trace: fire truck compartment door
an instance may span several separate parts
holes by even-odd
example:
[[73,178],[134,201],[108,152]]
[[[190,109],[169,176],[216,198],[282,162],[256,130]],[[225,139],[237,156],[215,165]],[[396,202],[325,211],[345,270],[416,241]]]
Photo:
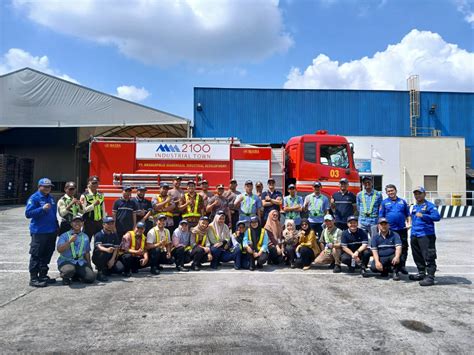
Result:
[[270,160],[233,160],[233,178],[237,179],[239,191],[244,191],[244,185],[246,180],[252,180],[255,187],[256,181],[262,181],[265,187],[270,174]]

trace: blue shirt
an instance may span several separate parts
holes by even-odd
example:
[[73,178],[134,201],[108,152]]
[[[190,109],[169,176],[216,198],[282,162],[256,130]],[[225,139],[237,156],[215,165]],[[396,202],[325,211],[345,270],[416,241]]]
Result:
[[335,207],[335,215],[337,223],[342,223],[346,224],[348,217],[354,214],[354,209],[353,205],[356,204],[356,195],[349,191],[343,194],[340,190],[339,192],[334,193],[332,197],[334,199]]
[[371,250],[377,251],[380,257],[387,257],[395,254],[396,247],[401,247],[402,243],[399,235],[396,233],[390,230],[388,236],[384,237],[378,232],[371,240]]
[[[77,235],[77,239],[74,243],[75,251],[78,258],[74,259],[71,246],[68,247],[64,252],[60,254],[57,261],[58,267],[67,262],[77,265],[83,265],[87,264],[87,260],[83,257],[90,252],[90,245],[88,236],[82,232]],[[69,243],[70,238],[72,235],[72,231],[68,231],[59,236],[57,243],[57,246],[61,245],[65,243]],[[82,253],[80,253],[80,248],[82,242],[84,243]]]
[[[435,205],[428,201],[423,202],[425,203],[419,204],[415,204],[412,209],[411,216],[412,220],[411,237],[421,237],[431,235],[435,235],[435,231],[434,222],[439,221],[440,219],[440,215]],[[422,213],[422,217],[417,217],[415,213],[420,212]]]
[[[263,192],[261,196],[262,205],[263,205],[263,201],[265,201],[266,196],[270,196],[271,199],[277,199],[278,197],[283,198],[283,196],[281,192],[275,190],[273,193],[268,190],[264,192]],[[268,214],[273,210],[279,211],[281,206],[273,204],[270,206],[264,207],[263,216],[264,221],[268,218]]]
[[[303,207],[303,199],[301,196],[295,195],[295,197],[291,197],[291,195],[289,195],[284,197],[283,202],[283,206],[286,207],[293,207],[298,205],[302,207]],[[288,211],[290,212],[285,212],[285,219],[290,219],[294,220],[295,224],[297,226],[301,224],[301,213],[296,211]]]
[[114,202],[113,211],[116,213],[115,218],[115,222],[117,231],[124,232],[128,231],[133,230],[134,226],[133,219],[133,214],[137,212],[138,208],[136,201],[132,199],[127,200],[120,198]]
[[329,201],[327,197],[321,194],[317,196],[313,193],[306,196],[304,204],[308,211],[308,219],[310,223],[324,223],[324,216],[329,208]]
[[[25,212],[25,217],[31,219],[29,228],[31,234],[40,234],[53,233],[57,232],[58,227],[58,223],[56,215],[57,211],[57,205],[54,199],[50,194],[46,195],[37,190],[29,199],[28,199]],[[48,203],[52,206],[50,209],[44,211],[43,206]]]
[[410,214],[409,207],[407,203],[404,199],[398,197],[394,200],[387,198],[382,201],[379,212],[379,217],[383,217],[387,218],[391,230],[397,231],[405,229],[405,223],[406,219]]
[[343,232],[341,239],[341,246],[349,248],[352,252],[355,252],[360,246],[364,244],[368,245],[368,237],[367,233],[363,230],[359,228],[355,231],[357,232],[353,233],[348,229]]
[[262,203],[259,197],[255,194],[249,195],[246,193],[244,193],[240,205],[240,218],[243,220],[249,221],[252,216],[256,216],[257,215],[257,211],[261,209],[262,207]]
[[[382,194],[374,189],[373,188],[370,194],[363,190],[357,194],[357,209],[359,212],[359,224],[365,226],[369,225],[376,224],[378,219],[378,213],[380,206],[382,202]],[[366,210],[364,206],[363,200],[365,199]],[[371,205],[373,200],[373,206]]]

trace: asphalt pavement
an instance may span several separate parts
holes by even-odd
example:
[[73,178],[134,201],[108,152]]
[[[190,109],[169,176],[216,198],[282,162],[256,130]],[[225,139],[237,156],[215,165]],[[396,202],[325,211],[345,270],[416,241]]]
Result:
[[[2,207],[0,213],[0,352],[68,352],[103,352],[256,353],[408,353],[427,354],[440,353],[473,354],[473,284],[474,276],[473,243],[474,218],[447,219],[437,223],[438,272],[435,286],[423,288],[403,275],[401,281],[372,277],[365,279],[355,274],[334,274],[325,267],[306,271],[266,266],[263,271],[235,271],[230,265],[212,272],[206,268],[199,272],[179,273],[169,266],[158,276],[152,276],[146,268],[130,278],[112,277],[109,282],[86,285],[75,283],[71,286],[62,286],[61,282],[43,289],[28,287],[28,246],[29,242],[28,221],[24,216],[24,207]],[[55,252],[51,266],[51,275],[58,277]],[[410,252],[408,270],[416,272]]]

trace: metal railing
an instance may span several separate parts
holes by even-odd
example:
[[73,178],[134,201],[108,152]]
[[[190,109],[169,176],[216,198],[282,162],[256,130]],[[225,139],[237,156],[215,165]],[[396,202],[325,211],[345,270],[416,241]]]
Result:
[[[474,205],[474,191],[459,191],[461,192],[453,191],[426,191],[426,199],[431,202],[438,206],[443,205],[452,205],[456,206],[465,205]],[[405,191],[402,197],[410,204],[414,204],[415,202],[414,196],[412,191]]]

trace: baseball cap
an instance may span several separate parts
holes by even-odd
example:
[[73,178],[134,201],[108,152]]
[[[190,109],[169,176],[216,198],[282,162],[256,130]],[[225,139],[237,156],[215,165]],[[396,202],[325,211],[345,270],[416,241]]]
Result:
[[289,186],[288,184],[288,189],[295,189],[295,185],[294,184],[290,184]]
[[111,216],[107,216],[103,218],[103,223],[110,223],[114,222],[114,218]]
[[168,188],[169,190],[169,186],[170,187],[168,183],[164,182],[166,183],[161,183],[161,187],[164,188]]
[[426,191],[424,187],[420,186],[416,187],[413,191],[413,193],[418,192],[425,193]]
[[218,186],[217,184],[217,189],[224,189],[225,188],[223,184],[219,184]]
[[180,221],[179,224],[188,224],[188,221],[185,219],[184,219]]
[[267,181],[267,183],[274,182],[275,183],[276,182],[274,178],[269,178]]
[[263,183],[261,181],[257,181],[256,184],[256,186],[263,186]]
[[207,184],[208,186],[208,181],[206,180],[202,180],[201,183],[201,185]]
[[246,225],[246,221],[244,220],[239,220],[236,224],[237,228],[239,225]]
[[230,180],[230,183],[237,183],[237,180],[233,178],[233,179]]
[[352,220],[358,221],[358,218],[357,217],[352,215],[353,216],[350,216],[347,218],[347,222],[354,221]]
[[145,223],[143,222],[139,222],[136,224],[136,228],[139,228],[144,229],[145,227]]
[[220,210],[216,212],[216,215],[224,215],[225,214],[223,210]]
[[322,186],[320,182],[318,181],[317,181],[313,183],[313,187],[321,187]]
[[137,190],[140,191],[146,191],[147,190],[146,186],[141,185],[137,187]]
[[250,220],[250,222],[259,222],[259,220],[257,216],[252,216]]
[[324,217],[325,222],[326,220],[333,221],[334,219],[332,215],[328,214],[327,213]]
[[191,180],[190,179],[187,183],[187,185],[195,185],[195,181]]
[[367,175],[363,175],[365,176],[362,176],[362,182],[366,180],[373,181],[373,180],[372,176]]
[[160,214],[157,219],[159,220],[163,219],[167,219],[167,216],[163,214]]
[[340,183],[346,183],[347,184],[348,183],[348,179],[346,178],[341,178],[339,182]]
[[388,223],[388,222],[387,218],[383,217],[382,217],[378,219],[378,224],[384,223]]
[[97,183],[99,182],[99,178],[96,176],[91,176],[88,178],[88,182]]
[[78,214],[72,217],[72,221],[77,220],[83,221],[83,216],[80,214]]
[[182,180],[181,176],[177,176],[173,179],[176,180],[180,180],[181,181]]
[[38,180],[38,186],[54,186],[49,178],[42,178]]
[[129,185],[124,185],[122,188],[123,191],[131,191],[132,189],[133,188]]
[[245,185],[253,185],[253,182],[250,180],[246,180],[245,183]]
[[209,221],[209,218],[206,216],[202,216],[202,218],[201,216],[199,220],[202,221],[200,220]]
[[70,181],[65,184],[65,189],[72,188],[76,188],[76,184],[74,182]]

